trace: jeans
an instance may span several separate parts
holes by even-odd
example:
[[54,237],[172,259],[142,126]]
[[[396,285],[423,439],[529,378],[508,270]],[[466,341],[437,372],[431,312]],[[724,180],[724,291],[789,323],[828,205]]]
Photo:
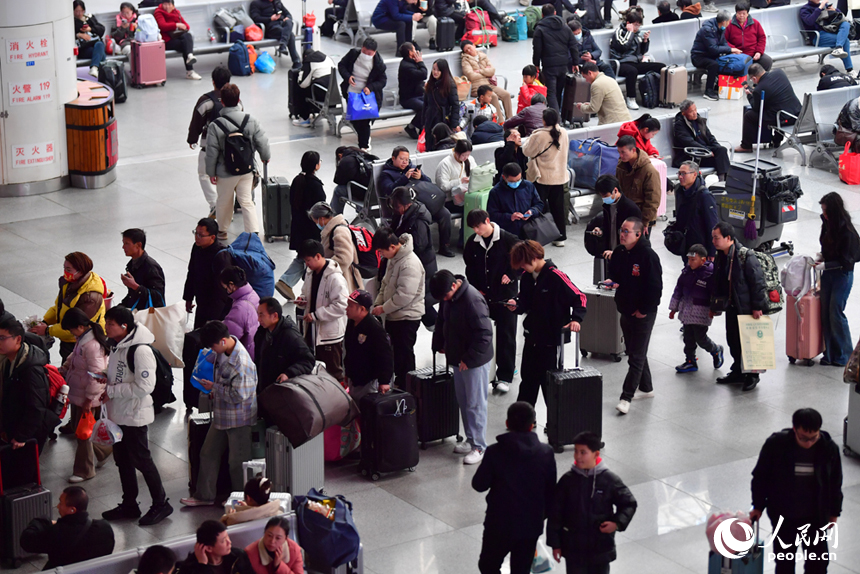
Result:
[[420,132],[423,127],[423,97],[417,97],[405,100],[401,100],[401,105],[403,108],[412,110],[416,112],[410,123],[413,126]]
[[848,321],[844,312],[853,282],[853,271],[835,270],[826,270],[821,277],[821,311],[822,329],[825,348],[823,360],[842,365],[846,364],[853,350],[853,344]]
[[336,185],[333,194],[331,202],[331,207],[335,214],[342,214],[345,206],[345,203],[341,200],[348,197],[347,186],[345,185]]
[[416,320],[401,320],[395,321],[386,319],[385,324],[385,329],[391,339],[394,357],[394,369],[395,379],[394,383],[397,388],[405,388],[405,377],[408,372],[415,369],[415,362],[414,347],[417,337],[417,333],[420,321]]
[[718,347],[707,335],[709,327],[707,325],[689,324],[685,324],[683,328],[683,336],[685,359],[695,362],[697,346],[712,354],[718,350]]
[[649,62],[638,62],[634,63],[626,62],[619,65],[618,75],[625,78],[626,92],[626,98],[631,99],[636,97],[637,83],[637,76],[652,71],[659,74],[662,69],[665,65],[663,63]]
[[210,178],[206,172],[206,155],[205,146],[201,146],[198,157],[198,176],[204,197],[209,207],[210,211],[216,211],[217,192],[215,187],[211,182]]
[[99,41],[91,46],[80,48],[79,51],[78,58],[85,59],[89,58],[91,60],[90,67],[98,67],[105,61],[105,46],[103,42]]
[[301,59],[296,48],[296,41],[294,31],[294,25],[292,19],[284,19],[283,21],[267,23],[265,37],[273,39],[278,39],[281,48],[286,47],[289,52],[290,57],[294,66],[301,65]]
[[566,240],[567,212],[565,214],[564,185],[547,185],[534,183],[538,193],[545,206],[547,205],[560,234],[558,241]]
[[193,52],[193,35],[188,31],[177,38],[173,38],[165,42],[165,48],[168,50],[172,50],[179,51],[182,55],[186,70],[189,71],[193,69],[193,65],[187,62],[188,55]]
[[193,498],[208,501],[214,500],[216,495],[216,485],[224,450],[228,449],[228,460],[233,491],[241,491],[244,487],[244,480],[242,463],[251,460],[251,426],[245,426],[220,430],[210,426],[203,444],[200,455],[200,465],[198,473],[197,488]]
[[707,80],[705,86],[705,94],[711,94],[716,93],[718,89],[719,74],[721,66],[720,62],[716,60],[704,57],[692,57],[692,62],[697,68],[706,69],[707,71]]
[[377,28],[383,30],[394,31],[396,35],[396,45],[398,48],[405,42],[411,42],[412,40],[413,25],[412,21],[406,22],[395,20],[389,20],[383,23],[374,23],[373,25]]
[[242,214],[244,225],[244,231],[251,233],[259,233],[259,227],[255,205],[252,198],[253,174],[249,173],[243,175],[226,177],[220,176],[217,181],[216,217],[219,228],[219,235],[226,236],[233,219],[234,199],[238,199],[238,203],[242,208]]
[[486,434],[488,405],[487,404],[490,366],[489,361],[483,365],[461,371],[458,364],[453,366],[455,392],[460,411],[466,440],[473,448],[483,452],[487,448]]
[[850,21],[845,21],[840,25],[838,33],[834,34],[829,32],[821,31],[818,45],[821,47],[828,47],[841,48],[849,55],[843,61],[844,66],[846,71],[852,71],[853,65],[850,53],[850,42],[848,38],[851,26]]
[[563,98],[563,92],[566,81],[566,75],[568,71],[567,67],[553,67],[541,69],[541,78],[547,89],[547,106],[559,111]]
[[517,315],[500,305],[490,305],[490,316],[495,322],[495,334],[496,380],[512,383],[515,370],[516,348],[516,339],[518,322]]
[[119,425],[123,435],[122,440],[113,446],[114,457],[118,468],[123,492],[123,499],[122,504],[127,507],[137,507],[137,497],[139,493],[136,471],[139,470],[143,476],[151,495],[152,506],[161,506],[166,500],[165,493],[157,467],[153,461],[148,447],[147,426],[135,427]]
[[281,276],[279,280],[285,283],[292,288],[295,286],[304,275],[306,268],[304,261],[298,257],[295,257],[288,267]]
[[536,345],[528,335],[525,337],[520,369],[521,381],[517,401],[525,401],[535,407],[539,391],[543,388],[544,401],[547,402],[546,377],[547,371],[557,369],[559,349],[557,345]]
[[536,539],[528,538],[512,539],[503,531],[490,531],[484,528],[482,544],[478,566],[480,574],[499,574],[506,555],[510,554],[510,574],[529,574],[531,569],[537,543]]
[[654,324],[656,317],[656,313],[651,313],[640,319],[628,314],[621,314],[620,323],[625,341],[628,358],[628,372],[624,380],[621,400],[631,401],[637,389],[647,393],[653,391],[652,378],[647,357],[647,353]]

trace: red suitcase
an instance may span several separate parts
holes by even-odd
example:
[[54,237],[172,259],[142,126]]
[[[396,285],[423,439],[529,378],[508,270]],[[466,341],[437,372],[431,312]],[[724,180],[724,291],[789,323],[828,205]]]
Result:
[[823,352],[824,348],[821,324],[821,307],[820,292],[816,290],[811,290],[799,300],[799,305],[795,306],[796,299],[790,295],[786,294],[786,304],[785,308],[786,320],[786,353],[792,365],[796,361],[805,361],[807,366],[812,366],[814,358]]
[[166,70],[165,45],[163,41],[141,43],[133,40],[130,57],[131,67],[131,83],[134,87],[141,88],[145,86],[164,85],[166,81]]

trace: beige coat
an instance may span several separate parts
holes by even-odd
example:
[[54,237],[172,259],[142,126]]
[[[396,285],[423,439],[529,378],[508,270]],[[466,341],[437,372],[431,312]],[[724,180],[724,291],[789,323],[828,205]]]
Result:
[[553,145],[549,127],[540,128],[534,131],[522,148],[523,154],[529,159],[526,177],[530,181],[544,185],[561,185],[569,183],[568,163],[569,141],[567,131],[557,125],[556,128],[560,133],[558,149]]
[[461,65],[463,73],[471,83],[471,97],[477,96],[477,91],[480,86],[489,84],[489,80],[495,73],[495,69],[490,62],[486,53],[478,51],[477,56],[470,56],[463,52],[461,58]]
[[631,117],[619,85],[615,79],[611,78],[600,72],[595,80],[591,85],[591,94],[590,101],[582,105],[581,111],[585,113],[598,114],[598,125],[631,121]]
[[[358,266],[358,257],[347,222],[341,213],[331,218],[321,231],[321,242],[324,248],[326,258],[336,261],[340,267],[346,281],[348,293],[351,293],[357,289],[363,289],[363,281],[357,269],[354,265]],[[332,242],[332,233],[334,238]]]
[[387,321],[410,320],[419,320],[424,315],[425,269],[419,258],[414,254],[412,238],[410,234],[402,234],[400,238],[401,247],[396,255],[388,261],[387,267],[375,301],[375,305],[381,305]]

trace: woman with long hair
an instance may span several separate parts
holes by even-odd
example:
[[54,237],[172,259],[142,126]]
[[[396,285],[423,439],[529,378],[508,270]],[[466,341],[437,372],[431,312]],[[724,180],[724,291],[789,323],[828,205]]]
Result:
[[559,127],[560,116],[558,111],[548,107],[543,113],[543,127],[534,131],[522,149],[524,155],[529,158],[527,173],[527,179],[533,182],[542,201],[547,205],[560,233],[559,238],[552,243],[556,246],[562,247],[566,238],[567,213],[565,213],[564,186],[569,182],[568,163],[569,141],[567,131]]
[[821,361],[821,365],[845,366],[853,350],[853,345],[848,322],[844,312],[853,282],[853,272],[855,263],[860,259],[860,238],[844,205],[840,193],[830,192],[820,199],[822,225],[820,237],[821,251],[818,255],[816,268],[821,270],[821,315],[823,336],[825,348]]
[[255,356],[254,337],[260,325],[258,319],[257,310],[260,300],[259,296],[248,282],[244,270],[237,266],[228,266],[220,274],[220,283],[232,301],[232,306],[224,321],[231,335],[235,336],[246,349],[251,357]]
[[459,101],[456,86],[447,61],[443,59],[437,59],[433,64],[425,89],[423,115],[425,130],[426,151],[432,151],[436,149],[435,130],[428,132],[426,128],[441,123],[447,124],[455,133],[459,131],[460,114]]
[[656,157],[660,155],[659,151],[653,145],[650,140],[659,133],[661,128],[660,121],[646,113],[636,119],[622,124],[619,129],[617,136],[619,138],[625,135],[631,135],[636,139],[637,147],[645,152],[652,157]]

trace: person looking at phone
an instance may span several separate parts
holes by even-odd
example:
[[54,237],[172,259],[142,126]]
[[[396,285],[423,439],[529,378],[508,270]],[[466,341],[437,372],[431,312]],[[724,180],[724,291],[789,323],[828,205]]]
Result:
[[207,520],[200,525],[196,532],[196,541],[193,552],[190,552],[185,560],[177,564],[175,574],[210,574],[214,572],[236,574],[254,574],[254,570],[245,549],[233,548],[226,526],[217,520]]
[[144,230],[137,228],[131,228],[122,232],[122,246],[124,254],[131,258],[126,267],[126,273],[120,275],[120,280],[128,288],[128,292],[121,304],[131,309],[145,309],[151,307],[157,308],[165,306],[165,277],[162,267],[145,251],[146,237]]
[[85,3],[81,0],[73,0],[73,7],[76,44],[78,49],[78,57],[83,59],[90,58],[89,74],[94,77],[98,77],[99,68],[105,59],[105,45],[102,39],[105,33],[105,28],[94,15],[86,13]]
[[526,222],[532,217],[544,212],[544,204],[534,184],[523,177],[522,170],[518,164],[513,162],[503,166],[501,181],[490,190],[487,203],[487,211],[491,221],[498,225],[501,229],[524,240],[523,229]]
[[[842,59],[846,73],[851,73],[853,69],[851,54],[849,35],[851,28],[851,21],[845,18],[843,14],[829,1],[825,2],[821,0],[808,0],[807,4],[800,7],[799,14],[804,30],[816,31],[819,37],[817,45],[821,47],[834,47],[830,55]],[[829,31],[824,27],[840,19],[842,17],[836,33]]]
[[595,234],[603,238],[604,244],[603,258],[607,260],[611,259],[613,250],[619,245],[620,231],[624,221],[632,217],[642,219],[641,211],[635,203],[621,192],[621,186],[617,178],[608,174],[603,174],[596,180],[595,189],[601,197],[603,205],[602,209],[603,221],[602,225],[594,230]]

